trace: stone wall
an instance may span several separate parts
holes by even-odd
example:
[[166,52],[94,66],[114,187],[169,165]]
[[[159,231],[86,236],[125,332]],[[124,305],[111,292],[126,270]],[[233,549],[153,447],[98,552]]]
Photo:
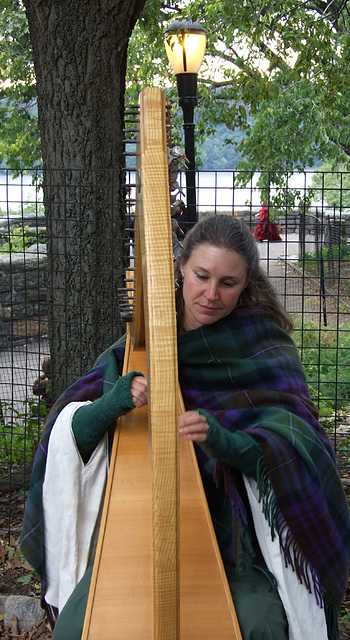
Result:
[[20,339],[21,333],[24,337],[28,336],[27,324],[34,321],[37,326],[41,319],[47,315],[47,265],[46,246],[41,244],[35,244],[23,253],[0,254],[0,348],[7,348],[15,341]]
[[45,232],[46,224],[45,215],[37,213],[20,215],[14,214],[4,218],[0,218],[0,349],[6,348],[22,338],[26,338],[32,334],[38,335],[40,320],[47,316],[47,266],[46,245],[35,243],[23,253],[1,253],[1,246],[9,239],[9,235],[14,228],[22,227],[26,228],[29,235],[36,236],[38,230]]
[[[299,225],[300,215],[299,210],[291,210],[287,215],[279,216],[276,221],[276,222],[281,232],[295,233],[299,233]],[[256,209],[252,210],[248,208],[245,209],[235,210],[233,215],[238,218],[242,219],[246,222],[253,232],[258,224],[259,219],[254,216],[258,212]]]

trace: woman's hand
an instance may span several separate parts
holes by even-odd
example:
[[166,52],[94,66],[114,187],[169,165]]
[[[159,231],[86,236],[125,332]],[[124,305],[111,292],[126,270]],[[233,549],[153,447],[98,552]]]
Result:
[[141,407],[147,404],[148,401],[147,396],[147,378],[140,376],[133,376],[131,382],[130,389],[131,387],[131,394],[135,407]]
[[179,415],[179,434],[194,442],[205,442],[209,429],[209,425],[206,417],[198,412],[191,410]]

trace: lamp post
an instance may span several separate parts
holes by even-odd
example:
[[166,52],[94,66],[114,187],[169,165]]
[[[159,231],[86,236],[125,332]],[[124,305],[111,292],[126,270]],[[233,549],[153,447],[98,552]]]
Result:
[[202,26],[197,22],[174,20],[165,31],[165,45],[167,56],[176,76],[179,99],[179,104],[183,110],[185,143],[185,154],[188,161],[188,166],[186,170],[186,195],[187,213],[186,224],[190,227],[197,221],[195,175],[194,115],[194,108],[197,104],[197,75],[203,60],[206,46],[206,33]]

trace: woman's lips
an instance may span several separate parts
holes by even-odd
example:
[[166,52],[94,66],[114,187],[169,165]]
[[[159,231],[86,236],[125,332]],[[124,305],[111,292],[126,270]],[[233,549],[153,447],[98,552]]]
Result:
[[216,307],[209,307],[205,305],[201,304],[199,304],[199,308],[203,310],[203,311],[210,312],[217,311],[220,310]]

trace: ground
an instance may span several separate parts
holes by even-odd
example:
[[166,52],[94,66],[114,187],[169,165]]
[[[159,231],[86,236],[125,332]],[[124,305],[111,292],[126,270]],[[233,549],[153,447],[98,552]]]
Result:
[[[18,546],[19,538],[13,538],[10,545],[4,545],[0,540],[0,595],[23,595],[40,597],[40,585],[37,576],[21,555]],[[51,631],[46,618],[36,627],[30,632],[18,632],[16,619],[13,620],[12,628],[5,627],[0,617],[0,638],[3,640],[13,640],[14,638],[24,640],[49,640],[51,637]],[[349,578],[348,589],[342,607],[340,615],[340,640],[350,640],[350,580]],[[350,507],[350,470],[348,466],[343,466],[343,460],[339,460],[344,488]],[[17,516],[18,526],[18,531],[21,525],[21,520],[23,508],[19,507]],[[0,500],[8,499],[10,497],[5,493],[0,493]]]

